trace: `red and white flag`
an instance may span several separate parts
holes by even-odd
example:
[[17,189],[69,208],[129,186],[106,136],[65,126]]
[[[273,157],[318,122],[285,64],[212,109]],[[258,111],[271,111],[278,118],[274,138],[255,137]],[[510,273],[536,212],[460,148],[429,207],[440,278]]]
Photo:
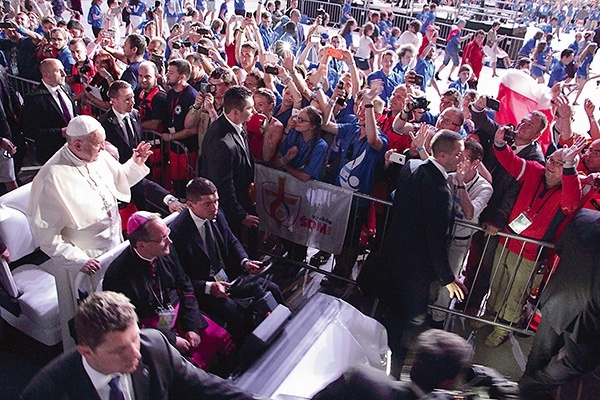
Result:
[[538,141],[542,148],[544,155],[551,141],[550,130],[550,124],[553,119],[550,100],[551,100],[550,89],[545,85],[538,83],[525,72],[511,69],[507,71],[500,83],[497,98],[501,103],[500,109],[496,114],[495,119],[500,125],[511,124],[517,126],[521,119],[531,112],[537,110],[545,114],[548,119],[548,127],[542,134]]

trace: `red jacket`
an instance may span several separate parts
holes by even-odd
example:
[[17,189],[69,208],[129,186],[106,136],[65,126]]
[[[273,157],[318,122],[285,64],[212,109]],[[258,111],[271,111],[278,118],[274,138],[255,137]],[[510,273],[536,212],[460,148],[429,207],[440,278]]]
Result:
[[483,66],[483,59],[484,57],[483,46],[479,44],[474,40],[472,40],[464,47],[461,65],[466,64],[470,65],[472,67],[475,78],[478,80]]
[[[500,163],[521,185],[521,189],[509,217],[509,224],[517,218],[524,211],[532,222],[520,235],[528,238],[550,242],[555,238],[557,231],[562,231],[562,228],[580,207],[582,192],[578,174],[574,168],[563,170],[562,184],[549,189],[545,189],[545,167],[536,162],[525,160],[519,157],[507,146],[500,148],[494,146],[495,155]],[[539,246],[528,242],[523,249],[523,258],[530,260],[537,260]],[[516,240],[508,240],[507,248],[517,254],[521,252],[523,242]],[[508,225],[503,230],[507,233],[514,233]],[[502,243],[506,242],[507,238],[501,238]]]

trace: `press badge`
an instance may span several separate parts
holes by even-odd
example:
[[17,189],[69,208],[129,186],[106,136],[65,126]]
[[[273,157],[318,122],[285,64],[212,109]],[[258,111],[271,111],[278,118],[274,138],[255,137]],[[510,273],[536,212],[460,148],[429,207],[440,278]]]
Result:
[[176,131],[175,127],[168,127],[168,132],[171,134],[175,134],[176,132]]
[[174,324],[177,315],[176,311],[170,304],[167,309],[160,307],[157,311],[159,318],[158,324],[157,328],[163,328],[170,329]]
[[218,282],[223,281],[228,282],[229,280],[229,279],[226,273],[222,267],[218,272],[218,273],[214,275],[215,282],[216,281]]
[[526,212],[523,212],[517,216],[513,221],[509,223],[509,227],[517,234],[521,233],[531,225],[532,223],[531,219],[527,216]]

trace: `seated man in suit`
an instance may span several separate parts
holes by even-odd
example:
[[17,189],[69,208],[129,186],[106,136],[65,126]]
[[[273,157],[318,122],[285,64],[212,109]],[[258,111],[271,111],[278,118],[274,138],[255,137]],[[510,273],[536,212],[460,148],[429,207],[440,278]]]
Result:
[[170,231],[159,215],[139,210],[128,219],[127,230],[131,246],[116,258],[107,269],[103,283],[103,289],[123,293],[132,301],[143,326],[160,330],[167,338],[182,354],[186,354],[203,369],[226,374],[233,358],[234,345],[228,333],[221,327],[201,314],[190,280],[183,271],[169,237]]
[[366,400],[410,400],[423,398],[429,393],[437,389],[451,390],[457,388],[470,365],[474,354],[472,346],[464,339],[456,334],[436,329],[425,331],[419,336],[413,365],[410,372],[410,382],[396,381],[387,376],[383,371],[367,366],[352,366],[340,377],[314,396],[312,400],[332,400],[343,399]]
[[124,295],[112,292],[91,293],[75,314],[75,328],[78,339],[77,350],[73,349],[56,358],[35,376],[20,396],[21,400],[46,399],[68,399],[72,400],[111,399],[163,400],[175,396],[190,398],[244,400],[256,397],[235,387],[229,382],[195,367],[181,356],[157,330],[139,330],[135,308]]
[[[227,290],[232,279],[242,274],[258,274],[263,266],[260,262],[250,260],[242,245],[232,232],[219,205],[219,197],[216,186],[209,180],[204,178],[196,178],[188,183],[186,190],[188,208],[181,213],[171,224],[171,233],[176,250],[184,270],[191,279],[198,302],[208,314],[227,323],[228,330],[238,343],[252,330],[253,326],[246,313],[230,298]],[[266,288],[280,304],[284,302],[277,285],[270,282]],[[250,296],[260,296],[261,293],[251,292],[236,294],[241,297]],[[263,284],[262,278],[258,278],[259,283]]]

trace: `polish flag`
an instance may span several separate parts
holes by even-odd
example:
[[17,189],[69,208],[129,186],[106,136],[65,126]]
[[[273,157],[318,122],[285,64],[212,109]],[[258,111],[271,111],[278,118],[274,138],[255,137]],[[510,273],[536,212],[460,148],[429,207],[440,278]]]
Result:
[[538,141],[542,148],[544,155],[551,142],[550,129],[550,124],[553,118],[551,107],[551,98],[550,89],[546,85],[540,84],[523,71],[511,69],[507,71],[500,83],[497,98],[501,102],[501,106],[495,117],[496,121],[501,125],[512,124],[516,127],[523,117],[533,111],[537,110],[545,114],[548,119],[548,127],[542,134]]

